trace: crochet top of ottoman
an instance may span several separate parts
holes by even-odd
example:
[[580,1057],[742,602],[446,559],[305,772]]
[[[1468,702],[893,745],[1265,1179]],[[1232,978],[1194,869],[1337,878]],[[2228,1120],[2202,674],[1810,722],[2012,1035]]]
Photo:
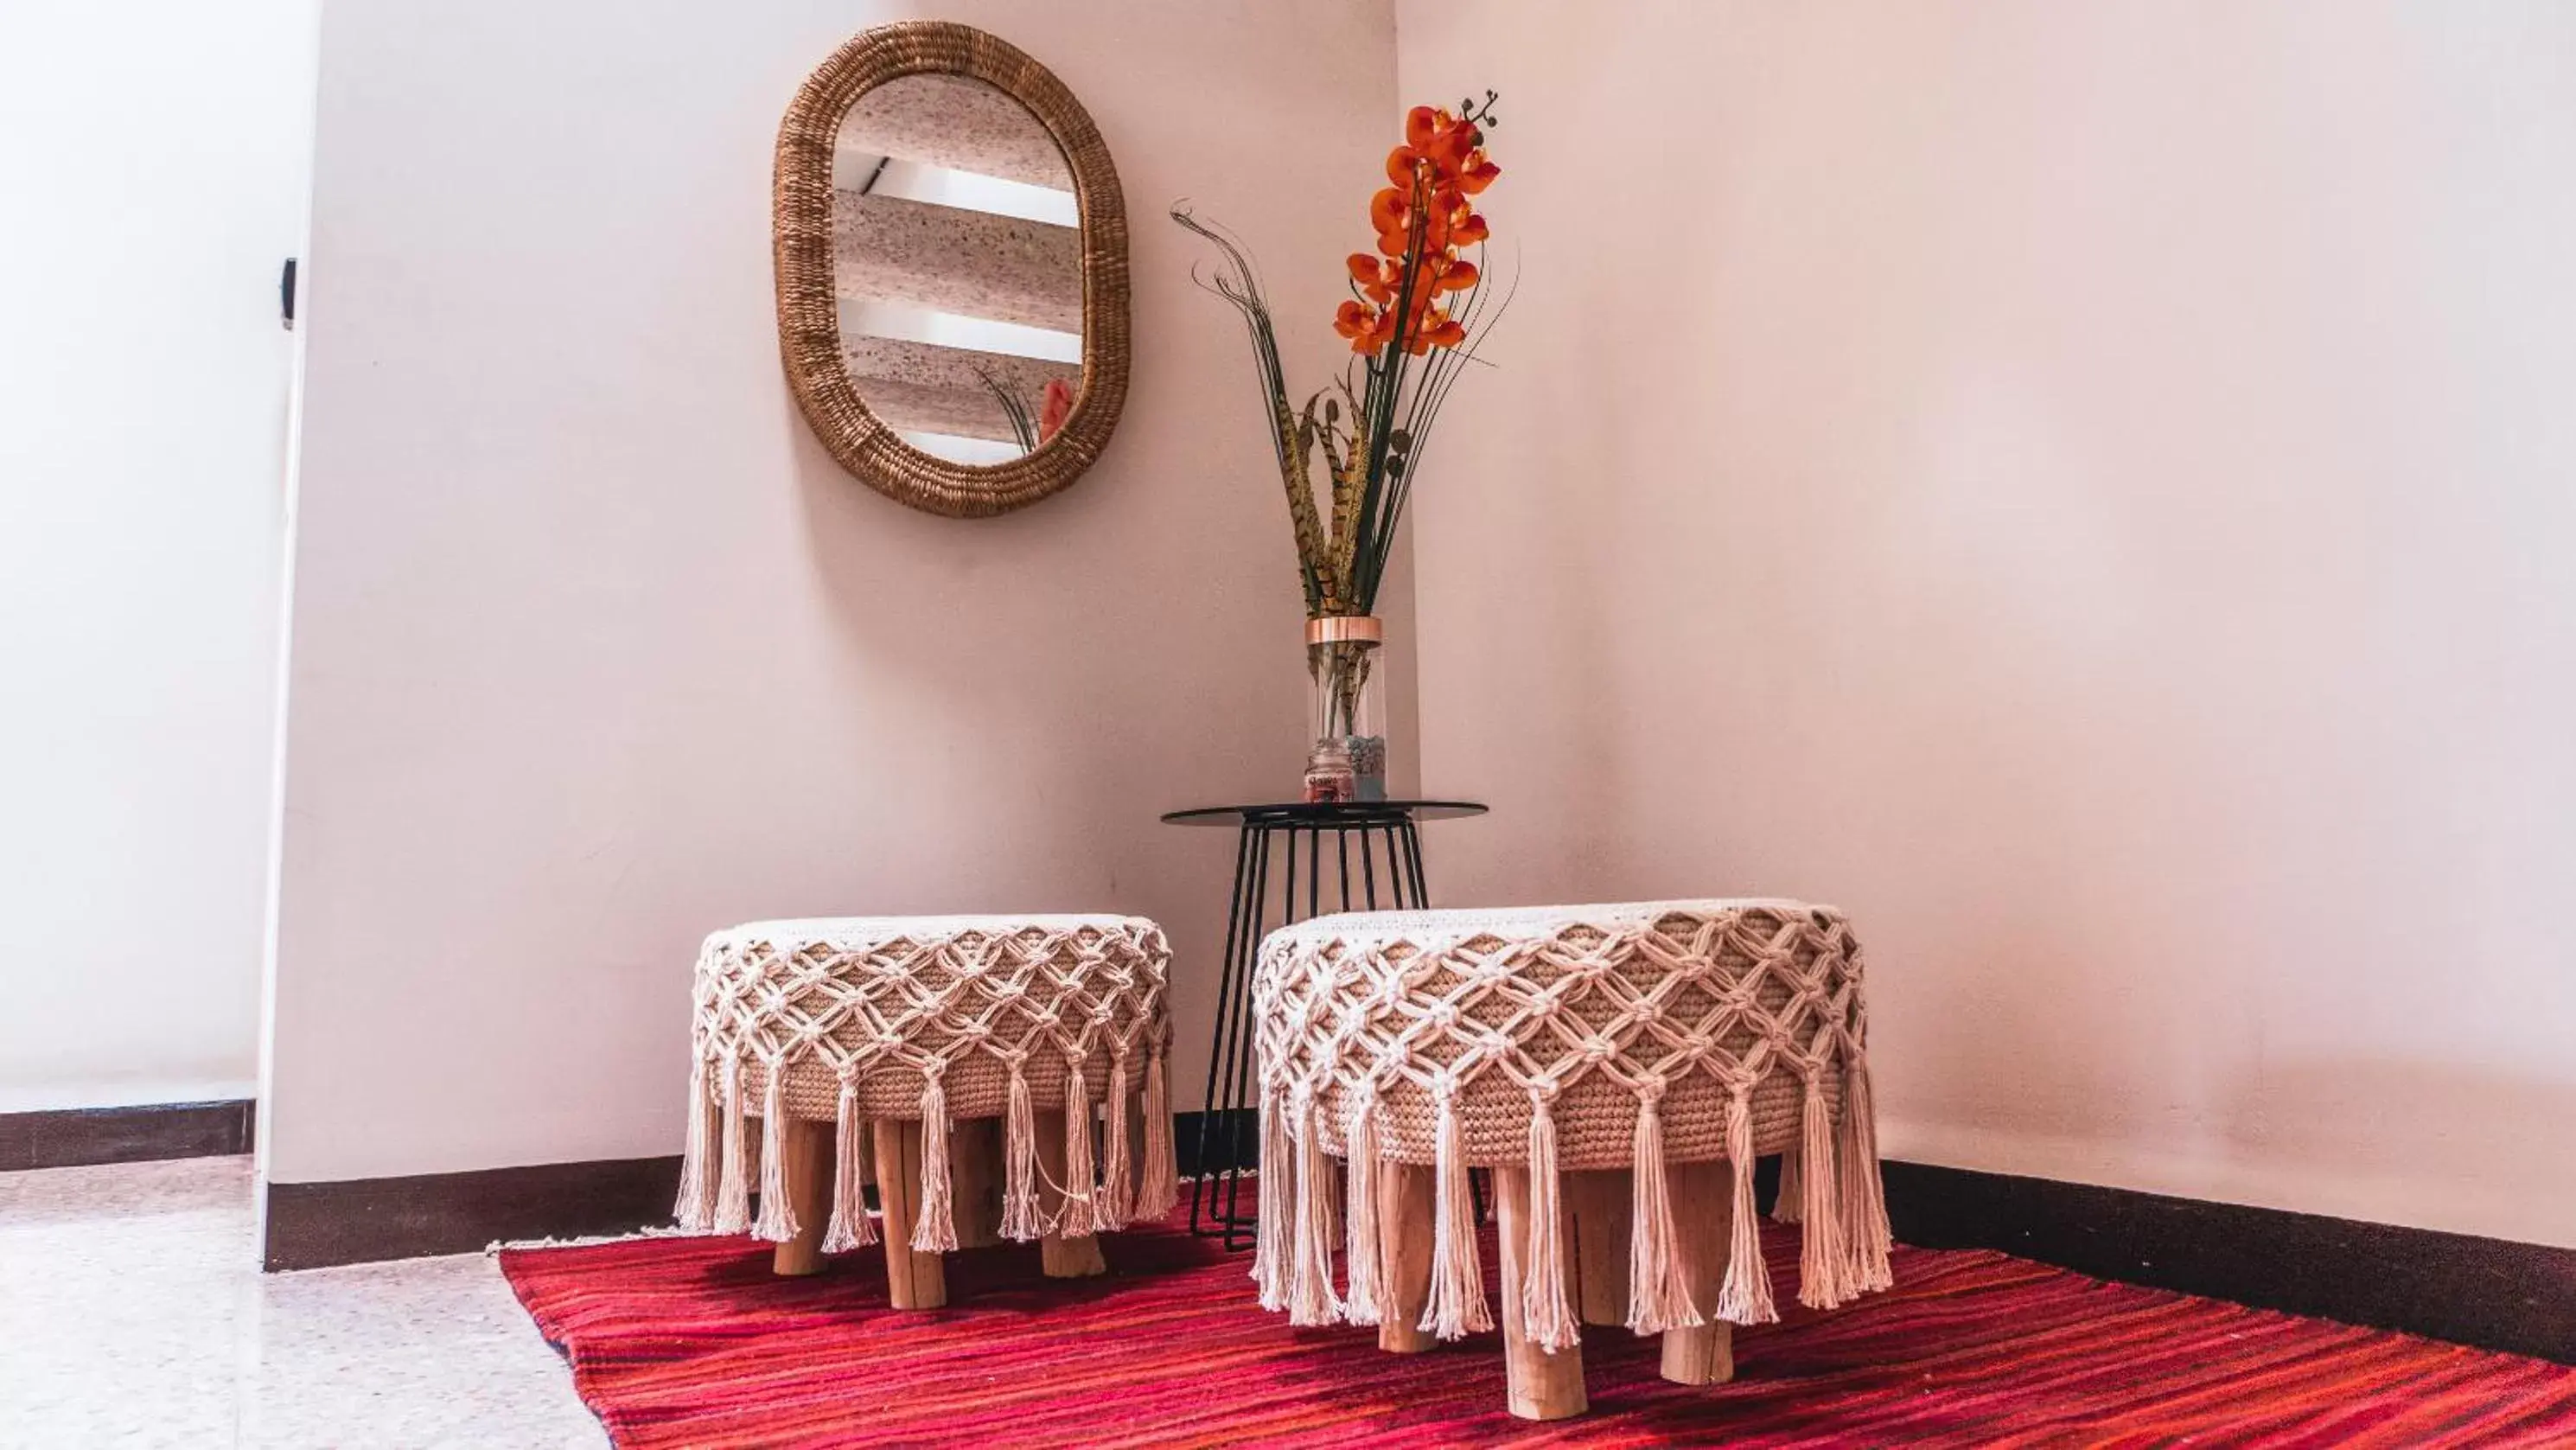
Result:
[[[1013,1181],[1029,1177],[1034,1114],[1067,1113],[1069,1170],[1089,1174],[1090,1109],[1106,1103],[1112,1188],[1094,1216],[1104,1228],[1168,1209],[1171,1178],[1165,1062],[1170,1033],[1166,983],[1169,949],[1159,925],[1140,916],[1064,914],[787,919],[740,924],[706,937],[695,969],[690,1129],[679,1215],[683,1226],[740,1231],[743,1117],[761,1116],[764,1178],[788,1118],[834,1121],[842,1128],[838,1158],[851,1158],[862,1121],[919,1119],[924,1127],[927,1218],[945,1222],[945,1144],[952,1121],[1003,1117]],[[1145,1180],[1134,1203],[1122,1201],[1131,1093],[1142,1093]],[[855,1186],[857,1165],[844,1162],[835,1173]]]
[[1045,1107],[1059,1101],[1066,1066],[1106,1073],[1126,1061],[1139,1075],[1164,1046],[1166,943],[1154,921],[1124,915],[991,915],[790,919],[749,923],[714,933],[703,944],[696,971],[693,1044],[719,1071],[738,1060],[752,1096],[766,1097],[771,1068],[783,1068],[784,1110],[793,1117],[832,1118],[841,1084],[852,1084],[867,1117],[916,1117],[929,1079],[941,1078],[950,1113],[962,1118],[1002,1114],[1011,1076],[1024,1076]]
[[[1824,1307],[1886,1283],[1886,1237],[1868,1080],[1862,954],[1846,917],[1836,908],[1777,898],[1345,914],[1319,917],[1271,933],[1262,944],[1254,988],[1264,1125],[1262,1160],[1320,1169],[1326,1153],[1351,1160],[1350,1212],[1362,1213],[1358,1181],[1380,1161],[1435,1164],[1442,1212],[1464,1215],[1466,1166],[1526,1166],[1537,1181],[1571,1169],[1633,1169],[1641,1208],[1663,1204],[1666,1161],[1730,1160],[1739,1242],[1716,1316],[1746,1324],[1776,1317],[1752,1224],[1754,1158],[1781,1152],[1785,1165],[1779,1217],[1808,1222],[1800,1299]],[[1268,1225],[1297,1223],[1302,1174],[1264,1174],[1265,1300],[1297,1297],[1297,1248]],[[1319,1312],[1332,1304],[1329,1286],[1309,1283],[1302,1299]]]

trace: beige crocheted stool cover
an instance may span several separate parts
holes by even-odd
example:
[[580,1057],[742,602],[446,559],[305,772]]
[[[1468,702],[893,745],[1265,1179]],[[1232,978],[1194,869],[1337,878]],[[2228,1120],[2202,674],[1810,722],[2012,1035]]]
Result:
[[[1137,917],[1060,915],[818,919],[751,923],[707,937],[696,968],[689,1128],[676,1215],[684,1231],[750,1235],[777,1243],[780,1272],[812,1272],[825,1254],[879,1241],[861,1192],[870,1137],[895,1307],[932,1307],[945,1301],[941,1253],[992,1238],[1042,1239],[1049,1274],[1099,1272],[1096,1234],[1169,1214],[1177,1188],[1166,1086],[1168,944],[1156,923]],[[745,1118],[761,1118],[756,1157]],[[1094,1113],[1106,1118],[1094,1154]]]
[[[1615,1323],[1664,1338],[1666,1377],[1699,1384],[1732,1374],[1725,1327],[1777,1318],[1754,1211],[1754,1158],[1780,1152],[1786,1163],[1777,1216],[1804,1223],[1799,1300],[1826,1308],[1891,1282],[1866,1059],[1861,949],[1836,909],[1781,900],[1715,900],[1501,910],[1350,914],[1317,918],[1273,933],[1262,944],[1254,990],[1263,1120],[1256,1278],[1262,1303],[1301,1325],[1380,1324],[1382,1346],[1405,1351],[1493,1327],[1479,1268],[1468,1169],[1495,1169],[1507,1365],[1513,1413],[1550,1419],[1583,1409],[1578,1323]],[[1344,1288],[1334,1285],[1331,1248],[1346,1239]]]

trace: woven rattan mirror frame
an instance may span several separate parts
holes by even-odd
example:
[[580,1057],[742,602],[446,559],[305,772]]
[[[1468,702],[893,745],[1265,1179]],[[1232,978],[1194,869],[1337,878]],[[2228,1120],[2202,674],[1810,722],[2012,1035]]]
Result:
[[[984,517],[1027,506],[1071,484],[1100,456],[1123,408],[1130,359],[1128,234],[1121,186],[1106,145],[1085,109],[1051,72],[1012,45],[974,27],[949,22],[909,21],[873,28],[849,40],[810,75],[787,110],[779,132],[773,175],[773,243],[782,365],[804,415],[841,467],[880,492],[910,506],[953,517]],[[1017,99],[1050,133],[1070,166],[1080,213],[1083,326],[1081,383],[1071,413],[1058,433],[1023,457],[992,465],[965,465],[935,457],[906,443],[863,403],[847,371],[833,280],[833,153],[837,130],[853,101],[897,77],[923,73],[955,74],[984,82]]]

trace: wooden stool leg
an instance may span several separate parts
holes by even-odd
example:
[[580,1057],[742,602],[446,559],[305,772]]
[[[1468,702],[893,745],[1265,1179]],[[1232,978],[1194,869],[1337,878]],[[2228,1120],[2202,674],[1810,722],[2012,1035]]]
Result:
[[830,1215],[835,1127],[826,1122],[791,1119],[785,1129],[785,1187],[800,1230],[792,1240],[777,1245],[773,1254],[773,1274],[785,1276],[803,1276],[823,1272],[827,1263],[820,1249]]
[[1623,1326],[1628,1322],[1632,1203],[1631,1173],[1625,1169],[1565,1172],[1561,1177],[1561,1193],[1572,1223],[1579,1319],[1585,1325]]
[[1502,1323],[1507,1376],[1507,1410],[1516,1417],[1544,1422],[1582,1414],[1588,1408],[1579,1345],[1549,1353],[1526,1337],[1521,1310],[1522,1285],[1532,1267],[1524,1263],[1530,1211],[1529,1177],[1526,1168],[1497,1167],[1494,1172],[1502,1267]]
[[1000,1243],[1003,1177],[1001,1123],[999,1119],[976,1119],[955,1123],[951,1142],[952,1200],[956,1238],[960,1249],[989,1247]]
[[[1721,1160],[1667,1165],[1677,1236],[1676,1248],[1691,1300],[1704,1316],[1711,1314],[1721,1289],[1732,1230],[1733,1184],[1731,1166]],[[1666,1330],[1662,1335],[1661,1374],[1667,1381],[1689,1385],[1724,1383],[1733,1377],[1731,1325],[1714,1319],[1698,1328]]]
[[[1096,1235],[1068,1238],[1049,1232],[1040,1240],[1042,1271],[1047,1277],[1062,1278],[1084,1277],[1106,1273],[1106,1265]],[[1065,1176],[1065,1115],[1061,1112],[1039,1112],[1033,1116],[1042,1180],[1038,1186],[1041,1212],[1051,1218],[1060,1210],[1062,1198],[1045,1180],[1062,1182]]]
[[1377,1182],[1380,1239],[1380,1281],[1385,1290],[1377,1341],[1382,1350],[1398,1353],[1420,1353],[1435,1347],[1437,1339],[1419,1326],[1427,1302],[1435,1227],[1433,1169],[1427,1165],[1381,1162]]
[[909,1241],[919,1212],[923,1129],[917,1120],[876,1120],[872,1128],[891,1306],[897,1309],[929,1309],[945,1306],[946,1296],[942,1256],[912,1251]]

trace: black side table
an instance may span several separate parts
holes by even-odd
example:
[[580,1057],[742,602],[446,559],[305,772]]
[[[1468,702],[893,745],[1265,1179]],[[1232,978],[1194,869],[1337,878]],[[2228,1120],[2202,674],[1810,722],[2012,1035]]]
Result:
[[[1267,931],[1321,913],[1326,878],[1336,879],[1335,911],[1380,909],[1383,878],[1388,910],[1428,907],[1418,823],[1482,815],[1486,805],[1460,801],[1403,800],[1317,804],[1282,803],[1210,807],[1171,812],[1160,818],[1170,825],[1239,826],[1238,852],[1203,1115],[1199,1122],[1196,1175],[1191,1186],[1191,1231],[1202,1236],[1220,1236],[1229,1251],[1252,1243],[1256,1213],[1239,1200],[1243,1172],[1258,1142],[1250,988],[1260,942]],[[1276,919],[1272,919],[1270,886],[1276,860],[1282,882]],[[1331,853],[1321,847],[1327,834],[1335,840]]]

